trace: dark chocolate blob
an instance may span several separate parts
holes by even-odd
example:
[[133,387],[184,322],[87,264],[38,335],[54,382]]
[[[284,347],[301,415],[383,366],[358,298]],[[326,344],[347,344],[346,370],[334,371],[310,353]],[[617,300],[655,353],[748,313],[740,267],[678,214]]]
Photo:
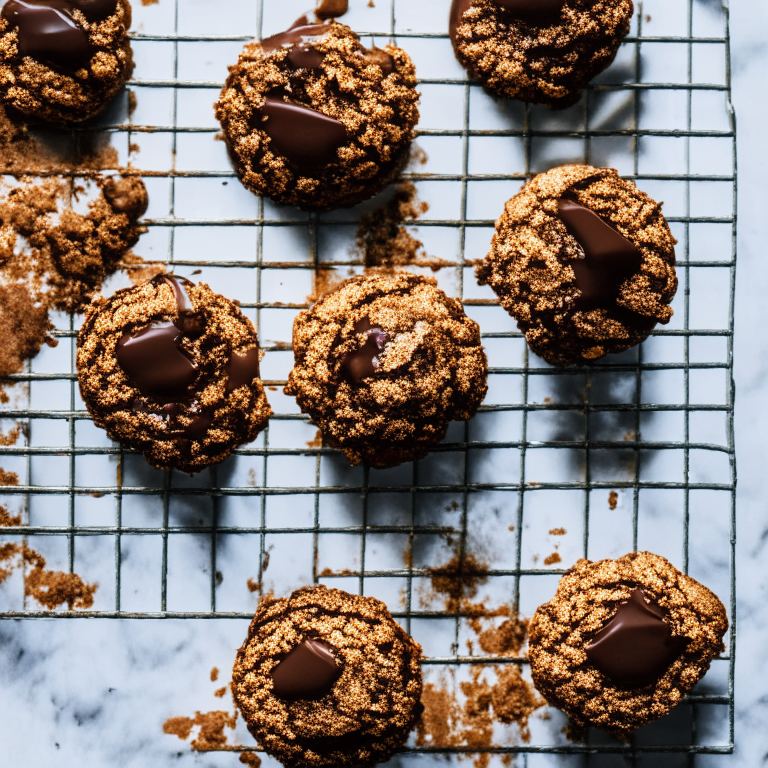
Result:
[[[540,25],[553,24],[559,20],[565,0],[493,0],[494,3],[509,12],[515,18],[528,23]],[[472,6],[473,0],[453,0],[449,20],[449,32],[451,39],[455,41],[456,31],[461,22],[462,15]]]
[[659,679],[671,663],[682,651],[686,641],[672,636],[670,627],[664,620],[664,612],[656,603],[648,602],[641,588],[636,588],[628,601],[621,604],[612,618],[596,635],[586,651],[589,661],[615,683],[625,687],[644,687],[652,684]]
[[117,0],[69,0],[72,6],[82,11],[88,19],[101,20],[115,13],[117,9]]
[[365,333],[368,337],[363,347],[347,354],[342,363],[342,367],[353,381],[358,382],[367,377],[374,375],[379,365],[378,356],[383,349],[388,340],[387,334],[380,328],[372,326],[368,318],[364,318],[355,324],[355,332],[360,334]]
[[233,353],[227,366],[227,371],[229,378],[227,386],[227,391],[232,391],[243,386],[250,386],[255,378],[259,378],[259,371],[260,353],[258,347],[254,347],[241,354],[239,353]]
[[120,366],[144,396],[157,401],[176,400],[183,400],[188,397],[189,391],[197,376],[197,367],[177,343],[181,335],[179,329],[172,323],[159,323],[146,328],[134,335],[126,334],[119,341],[117,351],[117,359]]
[[364,50],[361,54],[368,64],[374,64],[380,67],[385,77],[394,72],[394,59],[385,51],[376,47]]
[[285,157],[300,169],[318,169],[339,159],[336,151],[347,143],[346,129],[342,123],[335,119],[308,107],[283,101],[277,98],[266,96],[266,102],[260,113],[266,118],[258,126],[267,133],[271,140],[271,146],[274,152]]
[[584,259],[574,259],[568,262],[574,271],[577,286],[581,293],[578,303],[581,308],[609,308],[615,304],[621,284],[630,276],[640,271],[643,257],[638,248],[589,209],[572,201],[563,199],[558,202],[558,214],[571,235],[577,240],[585,255]]
[[65,0],[9,0],[2,9],[2,15],[10,24],[18,28],[18,47],[21,55],[50,61],[65,67],[78,68],[87,64],[96,49],[91,45],[85,32],[76,23],[71,15],[72,5]]
[[324,56],[312,46],[311,41],[322,37],[331,27],[327,24],[313,24],[309,25],[295,26],[284,32],[268,37],[261,41],[262,50],[267,53],[290,46],[287,59],[295,68],[303,68],[312,69],[320,67]]
[[317,699],[329,692],[342,671],[328,645],[320,640],[306,639],[286,656],[272,671],[273,691],[279,697],[289,699]]

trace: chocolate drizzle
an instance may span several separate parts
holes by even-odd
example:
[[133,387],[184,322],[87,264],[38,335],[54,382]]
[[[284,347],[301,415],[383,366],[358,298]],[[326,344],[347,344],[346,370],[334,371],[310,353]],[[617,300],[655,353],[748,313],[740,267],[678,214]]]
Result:
[[306,106],[284,101],[279,98],[267,96],[265,105],[261,108],[261,114],[265,119],[257,125],[271,138],[271,147],[275,153],[283,156],[300,169],[315,170],[334,162],[338,159],[337,150],[347,143],[346,127],[339,121]]
[[644,687],[652,684],[660,678],[675,658],[679,656],[687,641],[683,638],[673,637],[669,626],[664,620],[664,611],[655,603],[646,598],[642,589],[635,587],[628,601],[621,603],[613,616],[596,635],[586,651],[589,661],[616,684],[625,687]]
[[322,641],[314,639],[306,639],[289,653],[272,671],[273,691],[276,696],[288,699],[317,699],[329,692],[342,671],[337,662],[330,647]]
[[342,368],[353,381],[357,382],[376,373],[379,363],[378,357],[389,339],[388,335],[380,328],[372,326],[367,316],[355,324],[355,332],[359,334],[367,334],[367,339],[363,347],[347,354],[342,363]]
[[[565,0],[492,0],[496,5],[509,12],[515,18],[530,24],[545,25],[556,23],[559,19]],[[455,40],[457,29],[461,22],[462,15],[472,6],[473,0],[453,0],[449,20],[449,32],[451,39]]]
[[281,48],[289,47],[287,59],[295,68],[315,69],[321,66],[324,55],[313,47],[311,43],[329,31],[331,25],[325,24],[307,24],[295,26],[284,32],[268,37],[261,41],[262,50],[266,53],[270,53]]
[[558,215],[584,252],[584,258],[569,260],[569,265],[573,268],[577,286],[581,294],[577,302],[578,308],[615,308],[620,286],[626,279],[640,271],[643,259],[641,251],[631,242],[589,209],[571,200],[561,199],[558,203]]
[[73,3],[63,0],[10,0],[3,6],[2,15],[12,26],[17,28],[19,53],[23,56],[28,56],[49,61],[65,67],[77,69],[87,64],[96,49],[90,42],[86,33],[72,18]]

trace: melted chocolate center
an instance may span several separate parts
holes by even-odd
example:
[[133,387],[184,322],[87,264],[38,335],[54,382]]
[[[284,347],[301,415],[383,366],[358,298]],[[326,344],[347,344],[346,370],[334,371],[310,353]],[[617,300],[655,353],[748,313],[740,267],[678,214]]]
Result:
[[577,240],[585,255],[584,259],[573,259],[568,262],[574,271],[577,286],[581,294],[577,304],[582,308],[608,308],[615,306],[621,284],[630,276],[640,271],[643,255],[637,247],[588,208],[569,200],[561,199],[558,203],[558,214],[571,235]]
[[296,68],[303,68],[312,69],[320,67],[324,56],[311,45],[312,41],[322,37],[330,28],[329,24],[307,24],[299,26],[295,26],[284,32],[268,37],[261,41],[261,48],[266,54],[284,47],[290,46],[287,59]]
[[77,25],[71,15],[74,6],[66,0],[10,0],[3,6],[2,14],[11,26],[17,27],[19,51],[21,55],[50,61],[62,66],[76,69],[87,64],[96,48],[91,45],[85,31]]
[[313,639],[306,639],[286,656],[272,671],[273,691],[279,697],[289,699],[318,699],[330,691],[342,671],[337,662],[330,647],[324,642]]
[[115,13],[117,9],[117,0],[69,0],[72,6],[82,11],[87,18],[97,20],[101,20]]
[[227,386],[227,391],[232,391],[243,386],[250,386],[255,378],[259,378],[259,369],[260,355],[258,347],[255,347],[242,354],[234,353],[230,359],[227,368],[229,378]]
[[338,160],[337,150],[348,142],[346,129],[342,123],[311,108],[284,101],[278,98],[267,96],[266,103],[260,113],[267,118],[257,125],[270,137],[273,151],[285,157],[300,169],[316,170]]
[[363,379],[375,374],[379,364],[378,356],[384,348],[389,336],[380,328],[372,326],[367,316],[355,324],[355,332],[359,334],[365,333],[368,337],[363,347],[347,354],[342,363],[342,368],[353,381],[359,382]]
[[[496,5],[510,12],[515,18],[528,23],[542,25],[553,24],[559,20],[565,0],[492,0]],[[456,31],[461,22],[462,16],[472,5],[473,0],[453,0],[449,20],[449,32],[451,39],[455,41]]]
[[678,657],[686,643],[685,639],[673,637],[669,626],[664,620],[664,611],[655,602],[648,602],[641,588],[636,588],[628,601],[620,604],[615,614],[596,635],[586,650],[589,661],[616,684],[626,687],[644,687],[652,684],[659,679],[673,660]]

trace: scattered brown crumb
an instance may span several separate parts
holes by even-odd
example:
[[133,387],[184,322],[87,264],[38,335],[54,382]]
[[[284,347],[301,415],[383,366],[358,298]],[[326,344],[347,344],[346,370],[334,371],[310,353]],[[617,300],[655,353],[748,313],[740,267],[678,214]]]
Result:
[[240,762],[253,768],[260,768],[262,763],[261,759],[257,754],[250,752],[245,752],[239,755],[239,760]]
[[137,97],[136,92],[132,89],[128,89],[127,93],[128,95],[128,116],[131,117],[135,111],[137,107]]
[[262,573],[267,571],[270,561],[270,550],[268,549],[264,552],[262,568]]
[[332,268],[321,268],[315,269],[314,278],[314,284],[313,293],[307,297],[309,302],[314,303],[324,296],[332,292],[342,284],[346,278],[341,274],[339,270]]
[[19,479],[17,474],[13,472],[7,472],[0,467],[0,486],[17,486],[19,483]]
[[623,438],[624,441],[630,441],[635,440],[636,436],[636,432],[633,430],[625,434]]
[[307,447],[311,449],[320,449],[323,445],[322,434],[321,430],[317,430],[314,438],[306,443]]
[[383,206],[362,216],[357,234],[357,247],[362,255],[365,267],[389,270],[414,263],[419,255],[423,253],[423,244],[409,233],[405,226],[405,222],[412,222],[429,210],[428,203],[417,201],[417,191],[413,182],[402,182],[397,187],[393,198]]
[[514,532],[515,528],[515,526],[514,525],[510,525],[508,528],[508,529],[510,532]]
[[545,397],[543,402],[546,404],[552,403],[551,402],[551,398],[549,397]]
[[374,0],[368,0],[368,7],[371,8],[375,8],[375,5]]
[[21,525],[21,516],[12,516],[5,508],[0,506],[0,527],[10,527],[17,526]]
[[223,698],[227,692],[228,688],[227,686],[223,686],[214,692],[214,696],[218,698]]
[[618,493],[615,491],[611,491],[609,494],[608,501],[609,508],[614,511],[617,507],[618,501]]
[[141,148],[139,147],[141,146],[136,143],[130,143],[129,146],[129,153],[132,154],[136,154],[140,153]]
[[554,552],[546,557],[543,562],[545,566],[548,566],[559,563],[563,560],[558,552]]
[[149,6],[154,5],[159,3],[159,0],[141,0],[143,6]]
[[477,595],[478,587],[487,582],[488,564],[479,561],[470,553],[465,553],[462,557],[456,554],[445,565],[429,569],[431,584],[433,591],[446,596],[446,611],[453,613],[466,609],[469,600]]
[[175,735],[182,740],[188,739],[194,727],[199,726],[200,730],[197,736],[191,743],[192,750],[202,752],[217,750],[227,746],[227,736],[224,732],[225,727],[234,730],[238,714],[232,715],[223,711],[215,711],[204,713],[197,711],[194,718],[178,717],[169,718],[163,725],[163,731],[168,734]]
[[339,18],[348,12],[348,0],[320,0],[319,4],[315,11],[316,16],[321,20],[325,20],[333,18]]
[[550,536],[551,535],[558,536],[562,536],[566,534],[567,532],[565,528],[560,527],[558,528],[554,528],[549,531]]
[[210,678],[211,682],[216,682],[218,679],[219,675],[219,671],[218,667],[213,667],[210,673]]
[[261,584],[250,577],[247,581],[247,587],[249,592],[254,593],[258,592],[261,588]]
[[278,387],[274,386],[270,386],[269,385],[268,390],[273,391],[278,391]]
[[[521,648],[527,637],[528,619],[522,619],[517,617],[504,620],[498,627],[492,627],[479,633],[479,645],[486,653],[498,656],[518,656]],[[479,631],[476,625],[472,627],[475,632]]]

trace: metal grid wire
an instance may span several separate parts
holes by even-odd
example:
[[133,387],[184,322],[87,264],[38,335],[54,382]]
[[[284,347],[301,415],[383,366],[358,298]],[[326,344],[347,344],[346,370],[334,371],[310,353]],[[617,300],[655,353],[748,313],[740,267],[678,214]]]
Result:
[[[420,130],[419,144],[449,160],[440,173],[422,169],[405,174],[432,203],[432,213],[416,223],[427,248],[455,236],[456,265],[437,272],[438,279],[480,321],[490,358],[491,394],[474,421],[454,426],[440,452],[420,463],[386,472],[346,466],[335,451],[308,445],[308,421],[280,391],[290,366],[290,322],[311,289],[306,277],[319,269],[361,270],[360,257],[341,254],[332,237],[354,231],[357,212],[307,216],[242,195],[226,210],[214,199],[239,183],[228,166],[206,170],[182,160],[213,141],[217,128],[208,114],[197,123],[185,95],[192,90],[210,106],[222,83],[189,76],[205,70],[206,50],[224,51],[229,62],[250,35],[185,34],[184,16],[205,10],[196,0],[176,0],[163,32],[133,34],[139,71],[129,86],[139,97],[134,118],[113,112],[96,130],[110,133],[116,146],[156,143],[158,169],[130,171],[146,179],[151,199],[144,255],[172,264],[174,271],[228,287],[254,321],[267,353],[263,369],[275,415],[264,434],[225,464],[191,479],[173,472],[156,473],[93,430],[77,393],[73,354],[79,318],[59,317],[59,350],[43,353],[13,380],[23,395],[0,414],[29,428],[26,446],[0,447],[4,468],[17,470],[26,482],[2,491],[23,512],[25,524],[12,532],[34,542],[49,558],[59,542],[61,562],[87,579],[96,569],[101,585],[93,611],[39,611],[33,605],[4,603],[0,618],[139,618],[250,619],[253,608],[232,609],[228,565],[239,542],[248,549],[253,579],[265,588],[270,553],[300,559],[310,579],[377,596],[398,589],[404,601],[388,600],[396,618],[426,646],[425,669],[466,669],[471,664],[526,663],[525,659],[463,655],[467,617],[418,600],[428,569],[449,557],[445,536],[454,536],[461,556],[479,541],[510,531],[504,557],[491,560],[488,583],[526,616],[552,594],[561,570],[536,563],[547,538],[534,532],[568,518],[569,529],[582,530],[577,544],[562,544],[563,566],[583,557],[615,556],[639,547],[666,554],[684,570],[713,586],[728,603],[732,622],[726,659],[712,665],[717,684],[688,697],[675,741],[656,734],[622,745],[593,733],[587,745],[573,745],[552,736],[480,751],[520,755],[527,766],[541,753],[596,755],[619,752],[639,766],[645,752],[672,752],[691,765],[695,754],[733,751],[733,654],[735,638],[735,482],[732,360],[736,216],[735,124],[730,102],[728,11],[704,0],[679,0],[674,16],[685,15],[683,34],[643,34],[655,14],[672,13],[664,3],[641,6],[614,67],[590,86],[579,106],[560,114],[507,103],[501,123],[487,120],[490,99],[458,70],[420,80],[426,114],[439,117]],[[676,237],[680,283],[675,321],[638,348],[588,368],[554,370],[529,353],[520,334],[492,297],[475,286],[471,260],[483,255],[501,205],[532,173],[573,161],[613,165],[655,197],[661,196]],[[361,33],[362,39],[393,40],[425,61],[434,44],[450,51],[445,31],[449,1],[424,3],[437,19],[433,28],[408,29],[398,20],[412,12],[404,1],[377,0],[377,19],[388,3],[388,26]],[[156,607],[137,599],[129,587],[144,566],[160,579]],[[272,1],[231,4],[268,35],[280,28],[265,25]],[[190,572],[203,556],[204,601],[189,608]],[[610,490],[631,513],[631,524],[618,525],[604,502]],[[139,538],[157,543],[146,560],[130,566],[126,554]],[[407,555],[399,568],[380,556],[383,542],[399,541]],[[702,13],[718,16],[723,34],[700,35],[696,26]],[[409,747],[407,754],[477,752],[476,748]],[[429,620],[451,628],[436,645],[426,637]],[[722,83],[699,77],[713,61],[722,61]],[[192,238],[199,238],[208,258],[189,257]],[[168,117],[141,122],[143,104]],[[438,201],[447,193],[455,196],[458,216]],[[476,150],[482,143],[493,162],[478,166]],[[506,168],[500,142],[519,153]],[[276,325],[288,330],[280,342],[270,343]],[[311,255],[290,262],[291,250]],[[208,231],[223,244],[215,251]]]

